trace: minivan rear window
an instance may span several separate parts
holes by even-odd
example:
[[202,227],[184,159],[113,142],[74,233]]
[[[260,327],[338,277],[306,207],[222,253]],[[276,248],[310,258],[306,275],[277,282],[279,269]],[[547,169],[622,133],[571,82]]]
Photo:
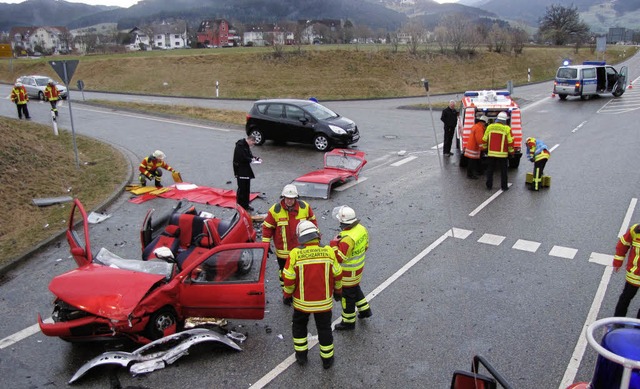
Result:
[[559,68],[557,74],[556,78],[564,78],[573,79],[577,78],[577,69],[573,68]]

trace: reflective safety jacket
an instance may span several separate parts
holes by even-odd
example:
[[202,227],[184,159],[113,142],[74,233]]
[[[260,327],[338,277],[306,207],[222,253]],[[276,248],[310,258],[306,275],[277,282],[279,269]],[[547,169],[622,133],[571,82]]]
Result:
[[144,175],[151,180],[153,179],[153,174],[158,168],[162,168],[171,172],[176,170],[170,166],[165,162],[158,159],[151,155],[144,158],[139,166],[139,171]]
[[303,246],[292,249],[286,262],[283,272],[283,279],[284,283],[283,290],[284,297],[293,297],[293,307],[300,311],[309,313],[330,311],[333,306],[333,293],[342,294],[342,270],[333,250],[330,246],[319,247],[319,239],[313,239]]
[[539,140],[535,140],[535,142],[531,142],[527,143],[527,150],[526,148],[527,158],[532,162],[537,162],[544,159],[549,159],[550,153],[546,145],[543,141]]
[[480,121],[472,126],[467,142],[464,152],[464,156],[471,159],[480,159],[481,150],[480,146],[483,142],[483,138],[485,131],[485,126],[484,122]]
[[620,268],[628,251],[632,246],[632,249],[628,256],[626,268],[626,281],[631,284],[640,287],[640,225],[635,223],[619,240],[616,247],[616,253],[613,260],[613,267]]
[[342,267],[342,281],[343,287],[350,287],[357,286],[361,282],[363,269],[365,264],[365,253],[368,248],[368,232],[364,225],[358,224],[342,231],[338,235],[331,243],[336,253],[336,256]]
[[23,105],[27,103],[29,101],[28,96],[26,90],[24,87],[25,86],[15,87],[15,85],[11,92],[11,101],[19,105]]
[[317,226],[317,221],[312,209],[307,202],[301,200],[297,200],[291,210],[287,210],[283,200],[273,205],[269,210],[262,226],[262,242],[270,243],[273,237],[277,258],[286,259],[291,249],[299,245],[296,233],[296,228],[299,222],[303,220],[309,220]]
[[513,143],[513,139],[510,127],[501,123],[492,123],[487,128],[483,137],[482,144],[482,148],[486,150],[489,157],[506,158],[514,152]]
[[59,91],[56,86],[47,85],[47,86],[44,92],[46,98],[50,101],[54,101],[59,100],[60,96]]

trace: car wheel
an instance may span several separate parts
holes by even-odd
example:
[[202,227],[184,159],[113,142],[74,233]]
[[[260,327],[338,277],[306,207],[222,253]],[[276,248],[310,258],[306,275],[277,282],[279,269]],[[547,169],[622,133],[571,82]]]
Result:
[[567,95],[565,94],[559,94],[558,96],[560,100],[564,100],[563,101],[567,99]]
[[330,142],[328,138],[323,134],[318,134],[314,139],[313,143],[316,150],[323,152],[328,150],[330,146]]
[[252,251],[250,250],[243,250],[241,254],[241,256],[238,262],[238,266],[237,273],[239,275],[245,275],[249,273],[252,267],[253,263],[253,258]]
[[39,93],[38,91],[38,96],[39,100],[45,101],[45,97],[43,92],[41,90]]
[[621,97],[624,92],[624,88],[619,87],[611,94],[615,97]]
[[165,336],[165,331],[173,326],[175,331],[177,332],[177,317],[174,310],[169,307],[164,307],[152,314],[145,330],[146,337],[151,340],[156,340]]
[[251,130],[249,135],[254,137],[256,141],[255,143],[256,145],[260,145],[264,144],[264,143],[266,139],[265,139],[263,131],[260,130],[256,128],[251,129]]

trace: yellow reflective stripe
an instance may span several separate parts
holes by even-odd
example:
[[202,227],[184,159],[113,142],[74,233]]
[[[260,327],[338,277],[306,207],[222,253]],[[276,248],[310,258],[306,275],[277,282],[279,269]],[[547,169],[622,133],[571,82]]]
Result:
[[329,345],[325,345],[327,346],[320,345],[320,352],[321,358],[326,359],[330,358],[334,356],[334,348],[333,344]]
[[633,285],[640,286],[640,275],[633,274],[629,272],[627,272],[626,279],[626,281]]
[[271,224],[266,221],[264,221],[263,224],[263,226],[269,229],[274,229],[275,227],[275,226]]
[[306,312],[320,312],[327,311],[332,309],[332,302],[331,298],[327,299],[328,300],[319,301],[311,303],[307,301],[302,301],[298,299],[294,298],[293,303],[294,308],[296,308]]
[[343,270],[352,271],[358,270],[364,266],[365,255],[363,253],[362,255],[350,258],[342,263],[342,268]]

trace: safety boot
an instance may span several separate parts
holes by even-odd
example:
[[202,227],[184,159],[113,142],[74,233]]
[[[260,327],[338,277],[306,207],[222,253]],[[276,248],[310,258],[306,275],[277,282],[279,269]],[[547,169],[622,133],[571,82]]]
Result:
[[335,326],[335,330],[341,331],[350,330],[354,330],[355,328],[355,323],[350,323],[340,322]]
[[329,358],[323,358],[322,361],[323,367],[324,369],[328,369],[331,368],[334,362],[334,358],[333,356]]
[[358,314],[358,318],[362,319],[367,318],[372,316],[372,312],[371,308],[364,310],[359,312]]
[[308,359],[307,354],[309,352],[305,351],[296,351],[295,355],[296,361],[299,364],[297,365],[303,366],[307,363]]

